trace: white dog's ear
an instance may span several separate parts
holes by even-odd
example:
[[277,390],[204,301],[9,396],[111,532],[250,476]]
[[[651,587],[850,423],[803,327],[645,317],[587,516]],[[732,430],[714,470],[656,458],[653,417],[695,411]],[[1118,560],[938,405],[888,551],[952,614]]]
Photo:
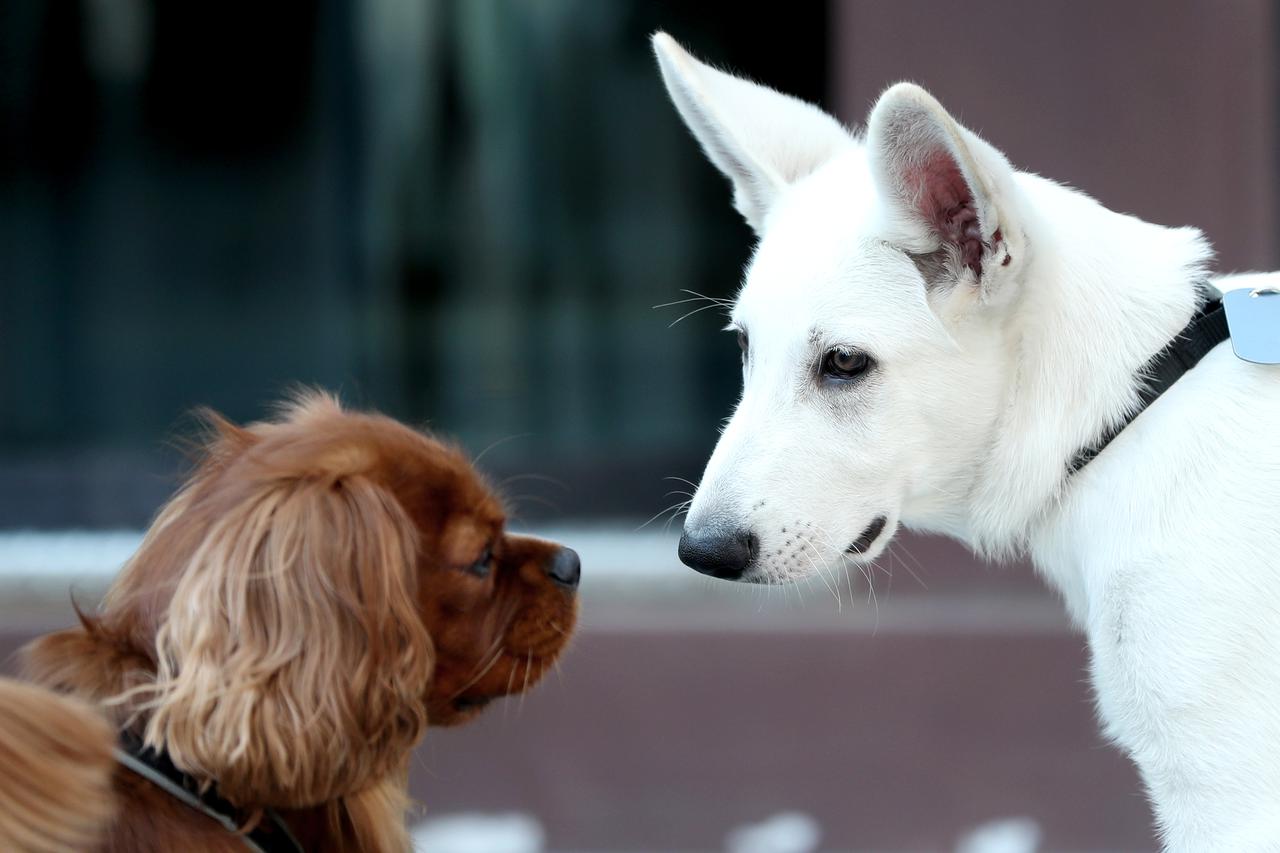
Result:
[[887,204],[889,240],[912,254],[941,253],[941,263],[930,264],[952,281],[966,280],[987,290],[1007,270],[1013,258],[1009,239],[1020,241],[1018,230],[1010,220],[1012,169],[1001,153],[958,123],[927,91],[913,84],[900,83],[887,90],[874,106],[868,121],[868,154],[873,176]]
[[853,142],[852,137],[835,119],[817,107],[754,82],[719,71],[695,59],[667,34],[659,31],[651,39],[660,70],[672,101],[713,164],[734,182],[735,206],[758,235],[762,234],[765,217],[780,191],[788,184],[807,175]]

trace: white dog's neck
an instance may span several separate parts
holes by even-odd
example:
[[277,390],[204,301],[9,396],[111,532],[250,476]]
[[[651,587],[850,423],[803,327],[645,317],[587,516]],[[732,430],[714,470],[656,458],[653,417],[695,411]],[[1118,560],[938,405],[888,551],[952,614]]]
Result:
[[1109,211],[1088,197],[1033,175],[1019,174],[1018,185],[1024,196],[1022,211],[1053,211],[1053,220],[1029,216],[1023,220],[1028,259],[1019,294],[1004,327],[1003,369],[1008,371],[986,458],[978,460],[968,497],[962,536],[978,552],[1005,557],[1030,550],[1036,535],[1050,523],[1068,483],[1067,462],[1134,409],[1140,368],[1189,321],[1197,301],[1195,282],[1203,278],[1210,250],[1198,230],[1164,228]]

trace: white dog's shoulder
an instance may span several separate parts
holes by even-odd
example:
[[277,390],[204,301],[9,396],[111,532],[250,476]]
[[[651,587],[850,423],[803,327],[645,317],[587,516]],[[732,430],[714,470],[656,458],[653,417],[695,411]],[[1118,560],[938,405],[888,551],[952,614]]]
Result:
[[1258,850],[1221,843],[1228,829],[1273,810],[1280,799],[1280,615],[1280,514],[1267,508],[1280,507],[1280,449],[1271,440],[1280,417],[1280,369],[1242,363],[1224,343],[1122,433],[1105,454],[1077,475],[1079,480],[1037,541],[1037,564],[1067,591],[1069,610],[1088,635],[1094,687],[1105,731],[1136,760],[1157,806],[1157,815],[1173,850]]

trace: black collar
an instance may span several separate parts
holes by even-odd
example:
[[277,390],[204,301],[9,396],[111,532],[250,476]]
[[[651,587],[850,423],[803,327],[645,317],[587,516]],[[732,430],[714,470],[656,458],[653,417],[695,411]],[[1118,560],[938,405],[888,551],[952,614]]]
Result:
[[266,809],[259,823],[249,832],[240,831],[247,821],[245,813],[217,795],[211,787],[201,790],[201,786],[194,778],[177,768],[166,753],[144,746],[137,734],[123,730],[114,753],[118,763],[155,785],[179,801],[213,819],[230,833],[238,835],[249,849],[261,853],[303,853],[303,848],[293,836],[282,818],[272,809]]
[[1227,323],[1221,297],[1206,281],[1196,282],[1196,288],[1203,302],[1186,326],[1144,366],[1141,376],[1146,380],[1139,391],[1138,405],[1122,421],[1108,430],[1094,443],[1078,451],[1068,466],[1068,476],[1080,470],[1100,453],[1128,425],[1216,346],[1229,338]]

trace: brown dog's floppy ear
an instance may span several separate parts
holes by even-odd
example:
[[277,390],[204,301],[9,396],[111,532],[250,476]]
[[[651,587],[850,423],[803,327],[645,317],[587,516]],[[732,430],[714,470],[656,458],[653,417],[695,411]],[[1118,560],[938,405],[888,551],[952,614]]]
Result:
[[359,451],[326,453],[299,440],[272,448],[257,445],[213,475],[203,496],[170,523],[200,525],[199,541],[182,570],[156,636],[157,672],[145,734],[149,744],[166,749],[180,768],[216,781],[221,794],[236,804],[302,807],[352,793],[402,769],[403,757],[426,729],[424,699],[432,668],[432,646],[416,606],[416,530],[395,498],[361,471]]
[[116,766],[112,752],[117,733],[95,710],[74,697],[56,694],[35,686],[0,677],[0,809],[0,850],[30,853],[52,853],[69,850],[97,850],[118,806],[110,784]]

